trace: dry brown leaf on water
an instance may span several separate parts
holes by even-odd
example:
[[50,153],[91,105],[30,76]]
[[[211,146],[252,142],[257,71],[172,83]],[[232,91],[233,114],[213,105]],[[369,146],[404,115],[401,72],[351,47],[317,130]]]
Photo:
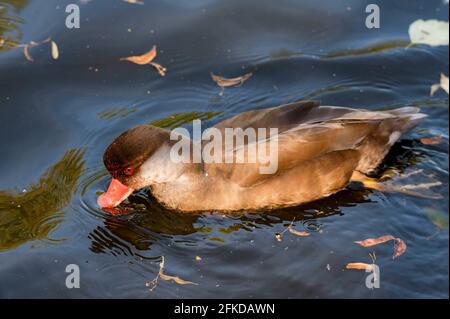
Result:
[[310,236],[310,233],[305,231],[299,231],[294,229],[290,227],[289,230],[289,232],[295,235],[305,237]]
[[32,62],[34,62],[34,60],[30,53],[30,48],[33,47],[29,44],[27,44],[24,46],[23,53],[27,61]]
[[372,260],[372,264],[363,263],[357,262],[359,263],[348,263],[346,266],[347,269],[366,270],[366,271],[368,270],[372,272],[375,270],[375,266],[376,256],[374,251],[373,253],[369,253],[369,255]]
[[252,75],[252,73],[248,73],[242,76],[237,77],[233,78],[225,78],[211,73],[211,76],[214,82],[216,82],[218,86],[223,87],[228,87],[242,84],[244,82],[249,79]]
[[153,280],[146,283],[146,286],[149,287],[150,291],[153,291],[156,287],[158,283],[158,280],[161,279],[165,281],[172,281],[178,284],[183,285],[199,285],[196,283],[184,280],[177,276],[171,276],[164,274],[165,259],[163,255],[159,267],[160,267],[159,271],[157,275]]
[[151,50],[148,52],[142,55],[138,56],[133,56],[122,58],[121,57],[120,61],[127,61],[140,65],[150,64],[154,59],[157,55],[157,51],[156,46],[153,46]]
[[442,143],[443,137],[442,135],[437,135],[439,136],[435,136],[426,138],[421,138],[420,141],[422,144],[427,145],[436,145]]
[[157,50],[156,46],[152,46],[154,47],[148,52],[142,55],[138,56],[133,56],[122,58],[121,57],[120,61],[127,61],[140,65],[144,65],[149,64],[153,66],[158,72],[161,76],[165,76],[167,69],[160,65],[160,64],[153,62],[152,61],[156,58],[157,54]]
[[223,95],[225,87],[229,87],[239,85],[241,85],[246,81],[253,75],[252,73],[248,73],[238,77],[232,78],[226,78],[216,75],[211,72],[211,76],[214,82],[216,82],[218,86],[222,88],[222,90],[219,95]]
[[430,95],[431,96],[433,96],[441,87],[448,95],[449,93],[449,79],[445,74],[441,73],[440,83],[435,84],[431,86]]
[[163,273],[161,273],[160,276],[161,279],[165,281],[172,281],[180,285],[198,285],[198,284],[188,281],[184,280],[177,276],[172,276],[166,275]]
[[402,255],[406,252],[407,246],[405,242],[401,239],[400,238],[396,238],[395,240],[394,251],[393,259],[394,259]]
[[374,267],[374,265],[373,264],[361,263],[349,263],[346,265],[346,269],[366,270],[368,270],[373,271]]
[[[20,45],[19,47],[23,46],[23,53],[26,59],[30,62],[34,62],[34,60],[32,56],[31,57],[30,49],[39,45],[47,43],[51,41],[54,42],[50,39],[52,38],[48,38],[44,40],[39,42],[31,41],[28,43],[24,45]],[[52,57],[53,55],[53,51],[52,52]],[[52,49],[53,50],[53,46]]]
[[365,240],[361,241],[355,241],[356,244],[358,244],[363,247],[369,247],[383,243],[387,242],[388,241],[394,240],[394,250],[393,259],[394,259],[400,256],[406,252],[407,246],[405,242],[402,239],[398,238],[393,237],[395,236],[390,235],[386,235],[376,238],[369,238]]
[[391,235],[387,235],[376,238],[370,238],[360,241],[355,241],[355,243],[363,247],[369,247],[383,243],[394,239],[396,238]]

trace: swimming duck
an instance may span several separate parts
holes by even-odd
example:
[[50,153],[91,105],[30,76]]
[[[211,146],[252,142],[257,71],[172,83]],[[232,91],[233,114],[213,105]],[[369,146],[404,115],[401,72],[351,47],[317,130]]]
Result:
[[[317,101],[301,101],[295,103],[259,110],[247,111],[216,124],[213,128],[223,133],[228,128],[255,129],[274,128],[278,130],[277,135],[257,140],[265,147],[271,141],[277,141],[277,170],[272,174],[261,174],[263,164],[260,160],[244,162],[176,162],[171,159],[171,149],[175,144],[170,131],[149,125],[141,125],[128,130],[116,138],[105,151],[103,161],[113,179],[107,191],[97,199],[101,208],[116,207],[128,197],[133,191],[148,187],[155,198],[164,206],[170,209],[189,212],[200,211],[229,211],[270,209],[298,205],[329,196],[343,189],[352,181],[360,181],[378,167],[394,143],[406,132],[418,124],[425,116],[417,107],[405,107],[383,111],[374,111],[333,106],[321,106]],[[223,158],[227,152],[234,155],[248,151],[251,142],[246,141],[241,145],[224,151]]]

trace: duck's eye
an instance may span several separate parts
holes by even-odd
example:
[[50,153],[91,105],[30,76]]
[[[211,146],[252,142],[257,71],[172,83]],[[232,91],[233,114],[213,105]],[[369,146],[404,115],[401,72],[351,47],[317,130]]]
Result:
[[126,167],[123,172],[125,173],[123,174],[130,176],[134,174],[134,168],[132,167]]

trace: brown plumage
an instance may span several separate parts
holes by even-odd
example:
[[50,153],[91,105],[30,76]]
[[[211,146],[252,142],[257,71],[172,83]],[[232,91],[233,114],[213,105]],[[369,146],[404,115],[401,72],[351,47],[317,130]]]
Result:
[[[377,168],[393,144],[400,138],[401,134],[418,124],[426,115],[420,113],[418,108],[407,107],[388,111],[372,111],[342,107],[322,106],[313,101],[304,101],[273,108],[245,112],[223,121],[214,126],[222,132],[227,128],[278,128],[278,169],[275,174],[261,174],[260,169],[263,163],[204,163],[192,164],[174,163],[169,160],[170,147],[175,143],[169,140],[170,132],[147,125],[129,130],[117,138],[106,151],[104,157],[105,165],[114,177],[130,188],[137,189],[148,186],[156,198],[164,205],[172,209],[184,211],[226,211],[273,208],[297,205],[326,197],[346,187],[355,172],[367,174]],[[246,155],[249,145],[245,143],[230,150],[223,149],[222,159],[227,153],[236,156],[243,151]],[[133,176],[121,176],[118,172],[131,163],[135,169]],[[270,139],[259,145],[269,148]]]

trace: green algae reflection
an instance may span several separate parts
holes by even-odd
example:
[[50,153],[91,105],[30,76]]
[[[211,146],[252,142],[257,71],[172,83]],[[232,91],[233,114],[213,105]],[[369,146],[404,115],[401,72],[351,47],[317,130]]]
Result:
[[29,4],[29,0],[4,0],[0,2],[0,51],[6,51],[10,49],[15,48],[20,42],[22,38],[22,33],[21,26],[25,21],[18,15],[22,9],[23,9]]
[[169,129],[174,129],[183,125],[191,122],[198,119],[204,121],[211,119],[223,113],[221,112],[215,112],[209,111],[211,112],[187,112],[177,113],[167,116],[167,117],[150,122],[149,124],[162,128]]
[[78,149],[71,149],[65,153],[61,159],[50,167],[39,179],[37,182],[31,185],[21,192],[6,191],[0,190],[0,251],[9,250],[31,241],[38,240],[50,240],[49,233],[57,227],[64,217],[63,209],[67,206],[76,190],[78,180],[82,174],[84,166],[84,150]]

